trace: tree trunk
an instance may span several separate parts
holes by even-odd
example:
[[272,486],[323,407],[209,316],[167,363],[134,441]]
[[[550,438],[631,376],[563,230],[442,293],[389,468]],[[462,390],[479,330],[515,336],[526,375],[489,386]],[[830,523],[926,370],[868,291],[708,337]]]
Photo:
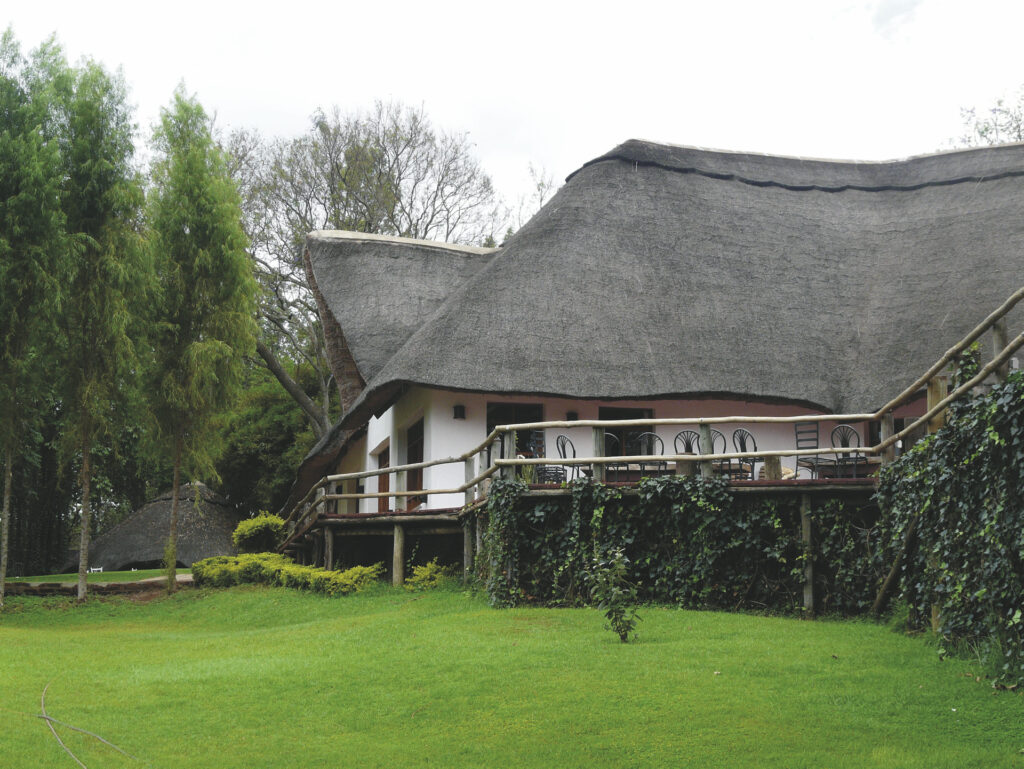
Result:
[[172,594],[177,588],[176,575],[176,563],[178,520],[178,513],[182,451],[182,436],[176,436],[175,446],[169,536],[165,552],[165,563],[167,571],[167,591]]
[[10,524],[10,513],[13,478],[13,452],[9,447],[4,453],[4,481],[2,511],[2,526],[0,526],[0,608],[3,607],[4,600],[8,559]]
[[87,597],[87,582],[90,536],[91,516],[90,498],[91,486],[91,455],[90,442],[87,438],[83,443],[82,460],[80,479],[82,494],[81,536],[80,542],[77,601],[84,601]]
[[321,409],[317,405],[287,373],[271,350],[261,341],[257,341],[256,350],[270,371],[307,416],[317,439],[321,438],[330,428],[329,418],[326,409]]

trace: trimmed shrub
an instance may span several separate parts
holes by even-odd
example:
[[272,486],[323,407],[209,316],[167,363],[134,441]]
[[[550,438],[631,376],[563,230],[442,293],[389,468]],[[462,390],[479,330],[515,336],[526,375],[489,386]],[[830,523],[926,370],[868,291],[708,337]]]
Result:
[[259,553],[234,556],[217,556],[195,562],[192,566],[193,579],[198,586],[225,587],[237,584],[264,584],[315,591],[330,596],[344,595],[358,591],[381,578],[386,568],[381,562],[372,566],[356,566],[344,571],[330,571],[315,567],[298,565],[277,553]]
[[232,542],[241,553],[260,553],[272,551],[281,543],[284,527],[284,520],[278,516],[262,512],[257,516],[240,522],[232,535]]
[[438,562],[436,557],[426,564],[413,566],[411,576],[406,579],[404,586],[407,591],[422,591],[436,588],[452,577],[451,568],[442,566]]

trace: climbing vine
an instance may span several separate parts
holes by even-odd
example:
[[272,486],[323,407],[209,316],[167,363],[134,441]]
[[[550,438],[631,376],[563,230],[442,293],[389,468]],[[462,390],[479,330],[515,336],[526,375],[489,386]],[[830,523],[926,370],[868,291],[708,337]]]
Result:
[[[801,609],[806,557],[801,537],[799,498],[789,494],[769,503],[732,495],[725,480],[667,476],[642,480],[634,494],[583,479],[569,483],[567,495],[549,499],[526,497],[527,485],[517,480],[496,481],[491,488],[486,514],[488,521],[482,565],[492,603],[501,606],[534,603],[549,605],[579,605],[594,602],[592,564],[611,562],[620,551],[628,570],[623,579],[636,586],[640,600],[675,603],[682,606],[795,612]],[[811,512],[823,534],[815,558],[820,611],[854,613],[869,605],[882,571],[873,505],[864,510],[832,503]]]
[[912,611],[911,622],[922,628],[932,626],[933,618],[943,639],[951,645],[969,644],[991,662],[993,674],[1006,685],[1024,685],[1024,409],[1024,378],[1019,372],[987,394],[963,402],[948,425],[914,447],[883,473],[877,493],[881,504],[892,516],[892,545],[903,547],[902,594]]

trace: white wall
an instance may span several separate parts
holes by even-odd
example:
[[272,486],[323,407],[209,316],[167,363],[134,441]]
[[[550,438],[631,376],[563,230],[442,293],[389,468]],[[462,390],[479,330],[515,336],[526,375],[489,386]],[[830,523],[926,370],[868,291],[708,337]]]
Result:
[[[799,416],[820,413],[804,407],[733,400],[583,401],[565,398],[485,395],[413,388],[382,416],[371,420],[361,458],[363,468],[376,468],[375,454],[384,446],[391,444],[391,465],[405,464],[404,432],[419,418],[424,418],[424,458],[428,460],[458,455],[479,444],[486,436],[486,408],[488,403],[541,403],[544,421],[565,420],[568,411],[575,411],[581,420],[598,419],[600,407],[639,408],[651,409],[653,418],[686,418],[740,416]],[[727,451],[733,451],[732,434],[738,428],[745,428],[753,434],[759,451],[784,450],[796,447],[793,423],[771,424],[731,423],[716,426],[727,438]],[[593,454],[593,433],[590,427],[547,430],[546,456],[558,457],[555,442],[558,435],[565,434],[572,440],[578,457]],[[464,465],[460,462],[425,469],[424,484],[426,488],[455,488],[464,482]],[[461,507],[464,500],[462,493],[430,496],[425,507],[436,509]],[[663,440],[666,454],[674,454],[674,438],[681,431],[697,427],[672,425],[653,428]],[[835,422],[820,423],[819,446],[831,446],[830,434]],[[900,416],[921,415],[924,403],[916,402],[901,410]],[[359,510],[369,512],[378,510],[376,500],[363,500]],[[465,406],[465,419],[454,419],[454,405]],[[376,479],[366,479],[365,491],[376,491]],[[785,458],[782,465],[795,468],[795,458]]]

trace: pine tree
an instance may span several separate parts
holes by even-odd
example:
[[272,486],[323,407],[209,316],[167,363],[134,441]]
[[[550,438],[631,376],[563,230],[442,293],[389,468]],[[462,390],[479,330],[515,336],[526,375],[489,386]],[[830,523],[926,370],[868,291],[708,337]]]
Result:
[[55,68],[54,81],[66,81],[70,87],[62,95],[63,201],[70,244],[64,272],[68,292],[61,309],[61,393],[66,416],[62,439],[65,455],[78,458],[81,499],[81,536],[79,554],[78,599],[85,600],[91,523],[91,488],[95,443],[101,440],[110,446],[120,431],[116,416],[125,412],[117,407],[131,392],[138,365],[134,337],[139,332],[138,309],[152,287],[151,271],[140,242],[142,184],[133,166],[134,145],[131,111],[123,78],[109,74],[95,62],[86,62],[72,73],[61,75],[59,62]]
[[44,128],[50,113],[46,92],[33,89],[29,82],[27,64],[9,28],[0,38],[0,449],[3,466],[2,526],[0,530],[0,602],[2,606],[6,576],[14,457],[24,433],[39,406],[41,382],[39,372],[47,358],[52,331],[53,310],[59,303],[61,286],[54,273],[63,241],[63,218],[59,203],[60,183],[60,156],[56,140],[48,140]]
[[176,577],[178,496],[183,469],[192,477],[216,475],[212,465],[217,455],[215,419],[230,406],[242,387],[244,356],[252,354],[257,331],[254,317],[257,287],[247,254],[238,192],[228,174],[225,158],[212,139],[209,119],[198,102],[178,88],[171,107],[163,111],[154,139],[158,157],[154,167],[153,190],[149,203],[150,239],[159,285],[157,332],[154,347],[154,411],[173,466],[171,521],[166,554],[169,590],[174,590]]

